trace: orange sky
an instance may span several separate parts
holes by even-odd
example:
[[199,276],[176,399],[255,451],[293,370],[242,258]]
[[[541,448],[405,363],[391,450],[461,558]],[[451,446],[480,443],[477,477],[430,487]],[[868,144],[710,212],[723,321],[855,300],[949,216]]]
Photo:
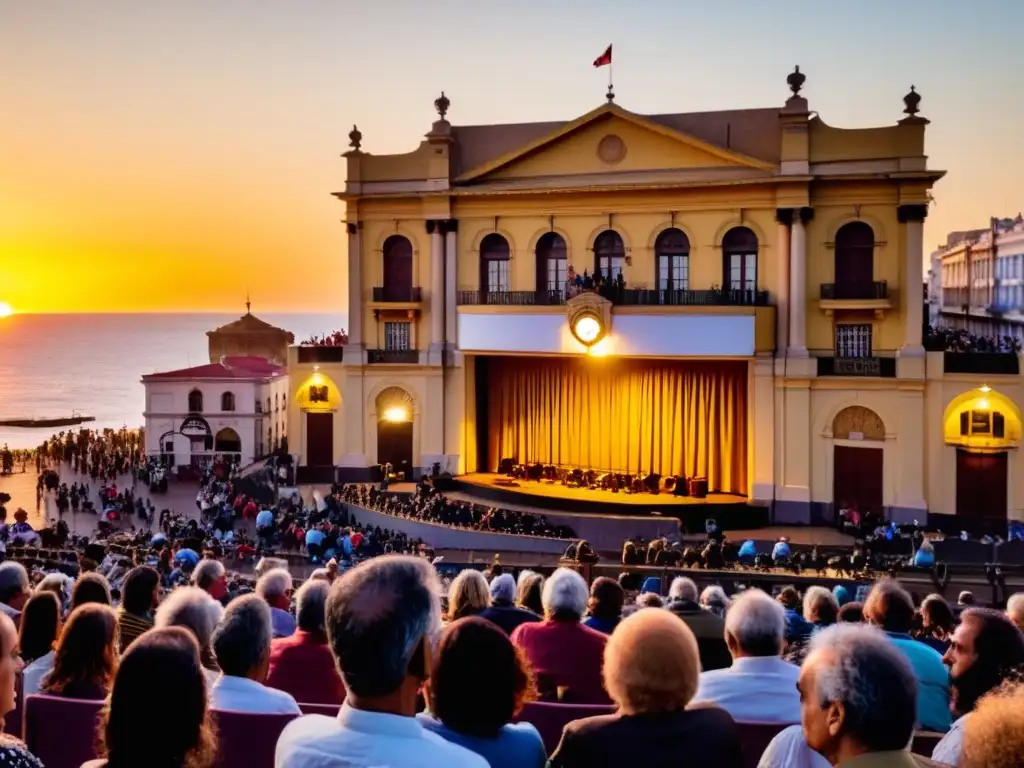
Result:
[[784,11],[758,0],[633,0],[520,0],[512,5],[467,0],[340,2],[333,0],[210,2],[203,0],[0,0],[0,299],[21,311],[137,311],[238,310],[247,291],[264,311],[345,311],[344,207],[329,195],[343,186],[347,132],[358,122],[365,152],[410,152],[435,118],[430,104],[442,87],[452,99],[451,120],[457,124],[573,119],[602,103],[606,75],[589,64],[614,40],[617,102],[642,114],[781,105],[787,95],[785,76],[797,62],[808,76],[805,94],[827,123],[841,127],[891,124],[901,117],[902,97],[912,82],[923,95],[922,113],[931,120],[927,149],[932,167],[947,169],[926,226],[926,251],[942,241],[946,231],[987,225],[989,215],[1014,215],[1024,207],[1024,147],[1017,136],[1024,112],[1017,81],[1024,57],[1017,33],[1024,21],[1024,3],[1014,0],[958,4],[919,0],[863,0],[856,14],[843,4],[790,0]]

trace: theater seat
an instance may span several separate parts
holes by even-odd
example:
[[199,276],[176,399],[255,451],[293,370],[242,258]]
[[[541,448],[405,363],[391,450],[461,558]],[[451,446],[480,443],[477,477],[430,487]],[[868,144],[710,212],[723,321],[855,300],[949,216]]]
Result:
[[937,732],[927,731],[916,731],[913,737],[911,751],[915,754],[930,758],[932,753],[945,734]]
[[530,702],[524,705],[523,709],[515,719],[515,722],[527,722],[535,726],[542,737],[548,756],[552,754],[560,742],[564,726],[571,721],[597,715],[610,714],[615,711],[615,707],[610,705],[559,704],[555,703]]
[[15,688],[16,698],[15,709],[6,715],[3,720],[3,732],[20,740],[24,740],[24,705],[23,676],[20,672],[16,675],[15,682]]
[[316,714],[320,715],[324,715],[332,718],[337,716],[340,709],[340,705],[330,704],[321,704],[299,703],[299,707],[304,715]]
[[743,768],[756,768],[765,750],[770,743],[781,731],[790,725],[784,724],[753,722],[737,722],[743,754]]
[[216,710],[211,710],[218,736],[216,768],[273,768],[276,747],[279,736],[286,726],[298,716],[289,714],[255,714]]
[[25,702],[25,741],[29,750],[48,768],[79,768],[84,763],[97,757],[95,748],[99,714],[103,705],[102,701],[80,700],[43,695],[30,695]]

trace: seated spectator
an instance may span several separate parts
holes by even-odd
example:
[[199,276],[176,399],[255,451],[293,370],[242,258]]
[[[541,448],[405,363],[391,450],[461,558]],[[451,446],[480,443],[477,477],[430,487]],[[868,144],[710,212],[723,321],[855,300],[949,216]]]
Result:
[[329,594],[327,605],[327,631],[332,651],[348,693],[337,717],[310,715],[291,722],[278,739],[275,768],[304,768],[333,765],[398,766],[405,768],[488,768],[487,760],[423,728],[416,720],[418,694],[429,675],[431,637],[441,628],[440,585],[435,569],[422,558],[393,555],[372,558],[341,575]]
[[950,606],[942,596],[937,594],[933,594],[926,597],[920,606],[921,626],[917,639],[931,647],[941,654],[945,654],[949,646],[949,642],[957,623]]
[[423,727],[484,757],[492,768],[543,768],[547,760],[542,739],[535,727],[527,723],[509,723],[533,692],[533,680],[520,653],[502,630],[479,617],[469,617],[452,622],[443,632],[435,654],[431,674],[425,690],[429,711],[416,716]]
[[643,592],[636,597],[635,606],[630,607],[629,612],[631,613],[642,608],[660,608],[664,607],[664,602],[659,594],[652,592]]
[[221,674],[210,690],[211,707],[216,710],[257,713],[300,714],[299,706],[290,694],[268,687],[264,684],[268,674],[272,636],[271,609],[264,600],[254,594],[235,599],[228,607],[212,638],[213,648]]
[[325,621],[325,605],[330,586],[325,580],[309,580],[296,593],[297,630],[292,636],[272,640],[267,685],[290,694],[299,702],[317,704],[340,704],[344,700],[345,692],[328,645]]
[[120,643],[121,654],[133,640],[153,626],[153,615],[159,602],[160,576],[156,570],[147,566],[137,566],[128,573],[123,584],[123,597],[118,613]]
[[541,596],[545,580],[543,575],[524,570],[520,575],[517,585],[517,592],[516,605],[541,617],[544,612]]
[[722,587],[717,585],[713,585],[706,588],[701,592],[699,602],[700,607],[724,620],[724,618],[731,604],[731,602]]
[[796,723],[800,721],[800,701],[796,686],[800,668],[781,659],[784,643],[785,619],[783,607],[759,589],[748,589],[735,599],[725,621],[724,639],[733,660],[732,667],[702,672],[695,697],[695,702],[711,702],[725,710],[738,722]]
[[812,585],[806,590],[803,601],[803,616],[805,620],[812,624],[815,630],[837,623],[839,607],[837,599],[832,592],[823,586]]
[[106,758],[87,763],[83,768],[133,768],[143,763],[149,768],[207,768],[212,765],[215,752],[215,741],[208,712],[206,686],[194,637],[185,628],[169,627],[147,632],[133,643],[123,657],[114,681],[109,703],[101,716],[100,733],[100,754]]
[[42,679],[53,669],[56,643],[61,631],[62,621],[62,613],[59,601],[52,591],[35,592],[25,604],[19,638],[22,660],[25,665],[22,676],[23,680],[22,697],[39,693]]
[[12,619],[16,626],[19,624],[21,611],[28,599],[31,590],[29,576],[24,566],[19,563],[8,560],[0,564],[0,612]]
[[109,582],[102,574],[93,571],[83,573],[78,577],[73,588],[70,607],[72,612],[81,605],[92,603],[110,606],[112,602]]
[[220,561],[213,559],[204,559],[198,563],[191,575],[192,584],[208,593],[214,600],[221,601],[227,594],[227,581],[225,568]]
[[801,643],[811,636],[814,630],[814,626],[799,613],[802,608],[802,600],[798,591],[792,586],[786,586],[780,592],[777,598],[778,602],[783,606],[785,613],[786,629],[785,638],[788,643]]
[[590,587],[590,597],[587,608],[588,615],[582,624],[606,635],[610,634],[621,620],[624,600],[624,590],[615,580],[608,577],[599,577],[593,581]]
[[739,732],[729,713],[714,707],[688,708],[697,689],[700,670],[697,642],[687,625],[661,609],[643,609],[622,621],[609,638],[604,655],[603,676],[606,688],[619,710],[615,714],[594,716],[566,724],[560,744],[549,761],[552,768],[600,768],[604,766],[693,767],[740,768],[743,764]]
[[518,626],[523,623],[541,621],[540,616],[514,605],[516,586],[515,581],[510,574],[502,574],[493,578],[489,586],[490,604],[480,615],[498,626],[508,635]]
[[957,604],[960,609],[973,606],[976,602],[975,597],[971,591],[966,590],[959,592]]
[[40,692],[48,695],[79,699],[100,700],[107,698],[117,665],[117,614],[109,606],[97,603],[87,603],[72,611],[58,641],[53,668],[43,679]]
[[578,573],[566,568],[559,568],[547,579],[543,590],[544,620],[539,623],[521,624],[511,635],[512,643],[523,650],[537,678],[537,684],[543,700],[560,700],[573,703],[608,703],[608,698],[601,685],[601,667],[606,636],[581,624],[581,619],[589,597],[586,583]]
[[471,568],[467,568],[459,572],[451,583],[448,594],[448,611],[446,617],[446,621],[452,621],[469,616],[478,615],[484,611],[489,605],[489,591],[486,579],[481,572]]
[[954,633],[943,661],[949,668],[953,714],[958,718],[933,751],[932,759],[953,766],[958,765],[964,730],[972,712],[981,698],[1007,681],[1015,680],[1024,670],[1024,637],[1011,620],[1001,613],[992,610],[971,608],[961,613],[961,623]]
[[1024,631],[1024,593],[1015,593],[1008,598],[1006,611],[1007,615],[1020,630]]
[[[17,707],[16,678],[23,666],[18,653],[18,632],[12,619],[6,615],[0,615],[0,728],[4,720]],[[8,766],[12,768],[43,768],[42,763],[30,753],[21,742],[0,733],[0,766]]]
[[876,583],[869,594],[864,606],[864,616],[868,622],[884,630],[890,639],[907,658],[914,672],[918,684],[916,700],[918,724],[923,729],[944,733],[950,728],[949,687],[949,675],[942,661],[942,656],[932,648],[912,638],[909,633],[913,625],[915,613],[912,598],[896,581],[887,579]]
[[1019,768],[1024,750],[1024,688],[1017,685],[988,695],[982,698],[964,727],[963,744],[960,757],[959,768]]
[[839,622],[846,623],[864,623],[863,606],[861,602],[852,601],[842,605],[839,611],[838,618]]
[[707,670],[723,669],[730,666],[732,660],[724,638],[725,626],[724,620],[714,613],[702,609],[698,603],[698,590],[694,581],[686,577],[676,577],[670,585],[667,609],[683,620],[697,639],[700,652],[702,669]]
[[256,585],[255,594],[267,603],[271,611],[273,627],[273,637],[277,638],[289,636],[294,633],[296,626],[295,619],[290,612],[290,607],[292,591],[292,578],[289,571],[285,568],[272,568],[264,573],[258,580]]
[[190,631],[197,642],[200,652],[200,659],[203,667],[207,674],[207,686],[212,686],[218,678],[220,671],[213,652],[212,640],[213,634],[223,615],[225,609],[207,593],[196,587],[181,587],[171,592],[158,607],[155,616],[155,626],[159,628],[163,627],[180,626]]

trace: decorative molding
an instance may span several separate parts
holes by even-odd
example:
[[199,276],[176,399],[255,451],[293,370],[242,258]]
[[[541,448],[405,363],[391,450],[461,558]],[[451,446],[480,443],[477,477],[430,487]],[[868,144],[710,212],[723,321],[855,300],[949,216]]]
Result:
[[447,219],[439,221],[440,230],[442,234],[454,233],[458,231],[458,219]]
[[898,206],[897,211],[899,223],[924,222],[927,216],[928,208],[928,204],[908,204]]
[[799,217],[802,223],[806,225],[812,221],[814,217],[814,209],[808,206],[806,207],[802,207],[798,209]]
[[438,227],[440,222],[437,220],[429,219],[425,221],[426,232],[432,235]]
[[362,227],[362,222],[347,222],[346,224],[347,234],[351,235],[355,235]]
[[605,163],[611,165],[617,164],[623,160],[627,153],[627,147],[622,138],[614,134],[608,134],[602,138],[598,144],[597,150],[597,154],[600,160]]
[[792,225],[795,209],[791,208],[777,208],[775,212],[775,218],[778,223],[788,226]]

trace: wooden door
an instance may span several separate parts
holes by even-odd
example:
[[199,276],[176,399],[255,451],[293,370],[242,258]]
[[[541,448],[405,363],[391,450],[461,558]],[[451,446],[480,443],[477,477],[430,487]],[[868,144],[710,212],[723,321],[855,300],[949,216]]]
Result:
[[862,513],[883,510],[883,452],[882,448],[864,447],[834,446],[834,467],[833,498],[837,509],[856,509]]
[[413,466],[413,425],[411,421],[397,423],[393,422],[381,421],[378,425],[378,436],[377,459],[379,464],[383,465],[387,463],[392,464],[393,472],[404,472],[406,480],[410,479]]
[[871,298],[873,275],[873,259],[874,233],[870,226],[863,222],[851,222],[840,229],[836,236],[835,247],[835,281],[838,293],[837,298]]
[[306,413],[306,466],[321,467],[333,466],[333,413]]
[[1006,452],[989,454],[978,453],[957,449],[957,466],[956,513],[981,520],[994,521],[1006,521],[1008,506],[1008,456]]

